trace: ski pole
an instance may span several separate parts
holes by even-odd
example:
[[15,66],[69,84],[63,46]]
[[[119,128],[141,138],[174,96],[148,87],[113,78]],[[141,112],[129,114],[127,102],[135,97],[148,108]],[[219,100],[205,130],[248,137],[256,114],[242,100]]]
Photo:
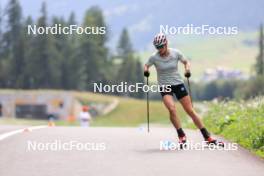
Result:
[[[147,90],[147,125],[148,133],[150,131],[149,128],[149,93]],[[147,86],[149,86],[148,77],[147,78]]]
[[191,101],[192,106],[193,108],[192,96],[190,84],[189,77],[185,77],[187,78],[188,87]]

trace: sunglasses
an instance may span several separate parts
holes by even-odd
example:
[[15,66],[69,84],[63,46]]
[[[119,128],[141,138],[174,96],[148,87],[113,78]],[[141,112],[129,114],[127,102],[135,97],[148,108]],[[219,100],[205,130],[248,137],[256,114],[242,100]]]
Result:
[[157,48],[158,50],[164,48],[165,45],[159,45],[161,46],[156,46],[156,50]]

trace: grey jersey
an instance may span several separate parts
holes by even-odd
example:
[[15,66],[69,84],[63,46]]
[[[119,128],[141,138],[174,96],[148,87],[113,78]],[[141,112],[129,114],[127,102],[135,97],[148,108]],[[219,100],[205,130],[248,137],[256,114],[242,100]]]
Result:
[[157,76],[159,85],[178,85],[183,83],[184,82],[178,71],[178,61],[182,61],[185,59],[184,58],[183,54],[179,51],[175,49],[169,48],[169,55],[166,57],[161,57],[158,52],[155,53],[151,56],[146,64],[149,67],[153,65],[154,65],[157,71]]

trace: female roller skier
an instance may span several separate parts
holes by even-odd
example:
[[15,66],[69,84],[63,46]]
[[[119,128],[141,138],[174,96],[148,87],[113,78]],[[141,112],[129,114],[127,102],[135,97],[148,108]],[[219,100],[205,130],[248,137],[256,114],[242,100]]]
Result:
[[[178,60],[184,65],[185,71],[185,77],[189,78],[191,76],[190,67],[190,62],[186,59],[180,51],[176,49],[168,48],[168,42],[166,36],[162,33],[158,33],[154,38],[153,44],[157,50],[149,59],[144,68],[144,76],[149,78],[149,67],[154,65],[157,71],[157,76],[159,85],[161,86],[167,87],[167,89],[161,89],[161,93],[162,99],[164,104],[168,110],[170,115],[170,119],[177,132],[179,139],[179,144],[183,144],[186,143],[186,136],[182,128],[180,120],[177,114],[173,98],[173,93],[181,104],[186,112],[192,119],[196,126],[200,130],[203,137],[208,144],[214,144],[222,146],[224,145],[224,143],[213,138],[205,127],[199,116],[193,108],[190,96],[189,96],[185,86],[183,80],[178,71]],[[170,90],[168,87],[166,86],[170,86]]]

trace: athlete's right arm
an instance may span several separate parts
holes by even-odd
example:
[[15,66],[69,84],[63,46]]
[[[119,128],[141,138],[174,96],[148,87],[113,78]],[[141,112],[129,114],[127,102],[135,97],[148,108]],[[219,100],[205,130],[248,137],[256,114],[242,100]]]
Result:
[[144,66],[144,75],[145,77],[149,77],[150,73],[149,72],[149,67],[153,65],[154,63],[153,64],[153,59],[151,56],[148,61]]

